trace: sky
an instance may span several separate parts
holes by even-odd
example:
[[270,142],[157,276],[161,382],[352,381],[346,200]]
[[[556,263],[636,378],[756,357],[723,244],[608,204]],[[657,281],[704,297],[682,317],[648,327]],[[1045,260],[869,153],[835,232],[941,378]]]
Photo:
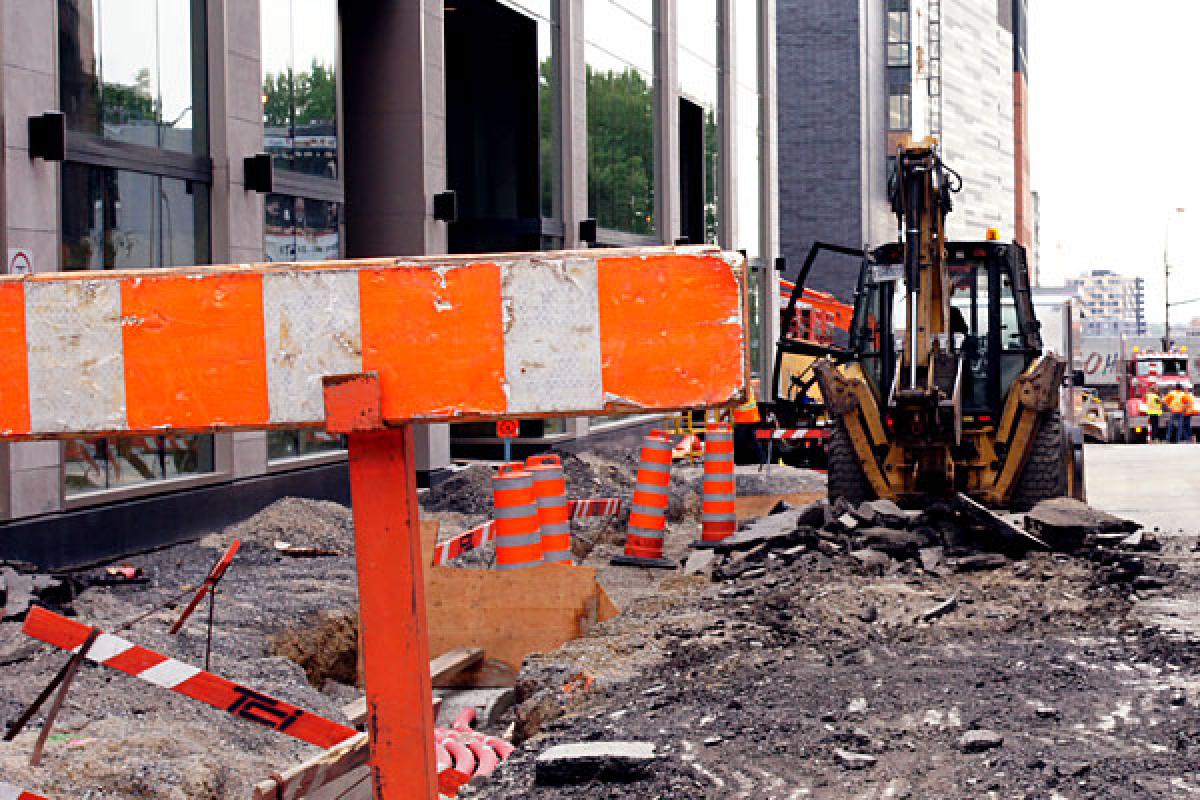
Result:
[[[1040,264],[1042,285],[1061,285],[1064,278],[1098,267],[1145,278],[1147,319],[1152,323],[1164,320],[1163,238],[1170,218],[1171,300],[1200,299],[1200,59],[1200,0],[1029,0],[1029,115],[1033,189],[1041,195]],[[1199,302],[1171,308],[1173,325],[1200,316]]]

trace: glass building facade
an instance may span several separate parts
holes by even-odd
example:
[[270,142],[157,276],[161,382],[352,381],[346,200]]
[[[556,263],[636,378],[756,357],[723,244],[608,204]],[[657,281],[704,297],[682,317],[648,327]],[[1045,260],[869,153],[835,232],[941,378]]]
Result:
[[[26,37],[5,37],[5,60],[37,79],[11,82],[0,101],[13,120],[5,171],[9,195],[30,201],[9,204],[5,230],[8,246],[29,249],[36,271],[137,269],[217,263],[300,262],[342,258],[587,247],[592,219],[598,247],[704,241],[744,251],[759,268],[774,256],[769,207],[774,189],[764,177],[769,134],[760,124],[767,93],[759,58],[774,0],[418,0],[379,5],[324,0],[56,0],[0,8]],[[341,466],[344,442],[319,431],[283,430],[0,444],[0,527],[51,514],[161,498],[254,480],[297,491],[312,470]],[[24,118],[51,108],[63,112],[67,150],[60,164],[28,156]],[[420,469],[434,474],[471,440],[496,448],[491,425],[462,428],[454,438],[432,432],[417,444]],[[525,441],[583,436],[613,420],[548,419],[523,424]],[[246,161],[266,152],[274,168],[270,189],[247,188]],[[433,219],[433,196],[451,189],[456,193],[456,217]],[[416,30],[397,21],[418,7],[431,23]]]

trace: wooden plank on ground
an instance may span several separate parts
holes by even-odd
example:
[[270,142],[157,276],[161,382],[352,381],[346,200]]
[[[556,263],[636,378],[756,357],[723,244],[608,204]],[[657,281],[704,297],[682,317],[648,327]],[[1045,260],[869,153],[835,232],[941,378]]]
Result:
[[[484,659],[484,650],[476,648],[459,648],[434,658],[430,663],[431,679],[436,687],[440,681],[449,680],[481,664]],[[356,727],[365,723],[367,715],[366,697],[362,697],[345,706],[342,710]]]
[[367,765],[369,757],[369,746],[367,733],[362,733],[280,774],[277,779],[273,777],[257,783],[253,790],[253,800],[292,800],[308,796],[315,790]]
[[465,646],[481,647],[489,658],[499,660],[518,671],[525,656],[533,652],[549,652],[578,637],[592,624],[615,617],[615,609],[607,598],[601,599],[595,568],[547,564],[511,571],[476,570],[435,567],[427,569],[427,603],[430,632],[430,653],[441,653]]
[[735,509],[738,521],[742,521],[756,518],[767,515],[780,501],[795,507],[806,505],[826,498],[826,492],[802,492],[767,495],[738,496],[735,501]]

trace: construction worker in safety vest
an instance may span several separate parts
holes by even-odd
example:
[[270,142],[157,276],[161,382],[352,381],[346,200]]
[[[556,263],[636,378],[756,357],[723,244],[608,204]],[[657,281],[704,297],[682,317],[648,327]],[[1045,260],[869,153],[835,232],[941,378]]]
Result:
[[1192,418],[1197,412],[1197,406],[1196,399],[1191,389],[1185,389],[1181,400],[1182,408],[1182,436],[1181,441],[1189,443],[1193,442],[1192,425]]
[[1173,443],[1181,441],[1184,417],[1184,393],[1182,384],[1177,383],[1173,389],[1167,393],[1164,400],[1170,415],[1167,434],[1167,441]]
[[1163,400],[1156,388],[1150,388],[1147,392],[1145,399],[1145,403],[1149,420],[1150,430],[1150,435],[1149,440],[1152,444],[1160,440],[1160,423],[1163,410]]

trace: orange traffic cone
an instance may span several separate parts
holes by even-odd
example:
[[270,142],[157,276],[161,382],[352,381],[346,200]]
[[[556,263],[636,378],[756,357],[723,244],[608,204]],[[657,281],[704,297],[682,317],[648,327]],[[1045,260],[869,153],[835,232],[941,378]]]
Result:
[[526,461],[526,468],[532,474],[540,529],[543,560],[547,563],[572,563],[571,534],[564,474],[560,458],[556,455],[530,456]]
[[629,521],[624,554],[614,557],[611,564],[663,568],[674,568],[677,564],[663,557],[666,526],[666,512],[669,502],[669,490],[672,444],[665,432],[654,431],[644,439]]
[[736,497],[734,450],[734,434],[732,426],[722,423],[709,424],[706,432],[702,504],[702,528],[701,539],[693,545],[700,548],[712,547],[735,532],[737,524],[735,503]]
[[533,476],[518,463],[502,465],[493,479],[496,556],[494,568],[498,570],[509,570],[533,566],[543,563],[541,538],[539,526]]

